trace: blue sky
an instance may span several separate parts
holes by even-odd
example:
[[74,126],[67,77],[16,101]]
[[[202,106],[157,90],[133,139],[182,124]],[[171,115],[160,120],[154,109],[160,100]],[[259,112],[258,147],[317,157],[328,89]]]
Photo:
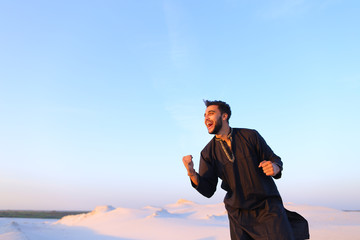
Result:
[[0,209],[91,209],[99,205],[109,204],[118,207],[138,207],[171,203],[183,198],[202,203],[216,203],[222,201],[224,192],[219,189],[213,199],[206,199],[192,189],[181,161],[183,155],[193,154],[196,167],[199,161],[199,153],[211,138],[203,124],[204,99],[219,99],[230,103],[233,113],[230,126],[257,129],[284,162],[283,178],[276,181],[285,202],[326,206],[342,209],[360,209],[358,140],[360,116],[360,55],[359,2],[331,0],[279,0],[263,1],[227,0],[222,2],[196,1],[15,1],[0,1],[0,187],[1,194]]

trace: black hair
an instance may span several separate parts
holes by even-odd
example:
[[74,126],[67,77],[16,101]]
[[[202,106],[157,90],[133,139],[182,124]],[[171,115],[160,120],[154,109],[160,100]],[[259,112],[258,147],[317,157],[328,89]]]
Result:
[[217,100],[212,101],[208,100],[203,100],[207,108],[208,107],[212,105],[214,105],[218,106],[219,109],[222,115],[224,113],[228,114],[228,117],[227,119],[228,123],[231,116],[231,110],[229,104],[228,104],[225,102]]

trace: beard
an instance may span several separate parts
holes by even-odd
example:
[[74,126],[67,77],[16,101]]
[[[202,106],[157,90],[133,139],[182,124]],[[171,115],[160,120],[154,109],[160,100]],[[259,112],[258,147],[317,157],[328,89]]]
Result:
[[211,134],[218,134],[222,127],[222,124],[221,117],[219,117],[216,122],[215,126],[212,132],[208,132]]

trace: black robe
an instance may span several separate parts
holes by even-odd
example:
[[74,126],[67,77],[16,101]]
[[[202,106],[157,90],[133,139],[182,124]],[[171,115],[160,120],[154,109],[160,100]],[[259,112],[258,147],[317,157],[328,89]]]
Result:
[[[290,224],[288,220],[287,213],[283,206],[281,198],[277,188],[273,180],[281,177],[281,171],[273,178],[265,175],[259,165],[264,160],[268,160],[276,163],[282,171],[283,164],[280,158],[271,149],[256,130],[233,128],[231,136],[232,140],[231,151],[225,142],[221,145],[220,140],[215,137],[205,146],[201,153],[199,172],[199,183],[197,186],[192,183],[198,192],[207,197],[211,197],[216,190],[219,177],[222,181],[221,187],[227,192],[224,201],[229,216],[231,235],[231,239],[274,239],[278,240],[282,239],[286,240],[295,239],[308,239],[307,221],[299,215],[296,220],[299,224]],[[232,153],[235,157],[234,162],[230,161]],[[298,230],[300,225],[306,227],[302,230]],[[292,237],[294,232],[297,236],[296,238]],[[305,231],[303,235],[297,233]]]

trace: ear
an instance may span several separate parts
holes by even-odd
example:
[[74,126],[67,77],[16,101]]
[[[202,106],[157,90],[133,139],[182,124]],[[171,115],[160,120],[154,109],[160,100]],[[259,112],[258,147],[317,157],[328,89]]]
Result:
[[228,114],[227,113],[223,113],[222,115],[222,119],[225,120],[228,118]]

